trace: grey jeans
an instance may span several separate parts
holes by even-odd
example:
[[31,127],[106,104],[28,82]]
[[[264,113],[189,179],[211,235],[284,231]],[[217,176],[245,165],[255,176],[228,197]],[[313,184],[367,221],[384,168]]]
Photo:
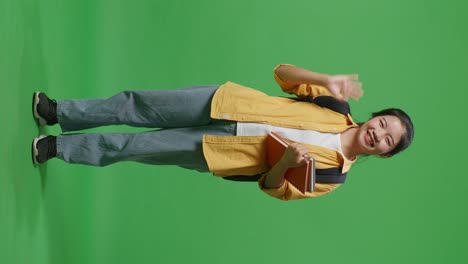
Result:
[[64,134],[57,136],[57,157],[67,162],[98,166],[103,166],[122,161],[132,161],[156,165],[175,165],[185,168],[205,172],[209,171],[202,150],[202,138],[203,134],[232,136],[236,136],[236,122],[225,120],[218,120],[210,118],[211,100],[218,86],[199,86],[176,90],[125,91],[106,99],[59,100],[57,107],[57,114],[58,122],[64,132],[73,131],[109,125],[123,125],[160,129],[137,133],[102,133]]

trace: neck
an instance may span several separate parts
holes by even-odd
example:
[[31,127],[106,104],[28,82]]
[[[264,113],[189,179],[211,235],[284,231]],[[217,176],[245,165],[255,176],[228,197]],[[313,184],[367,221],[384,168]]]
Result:
[[343,153],[347,159],[352,160],[356,159],[355,158],[363,153],[359,146],[358,141],[358,136],[359,128],[351,128],[341,133],[341,141]]

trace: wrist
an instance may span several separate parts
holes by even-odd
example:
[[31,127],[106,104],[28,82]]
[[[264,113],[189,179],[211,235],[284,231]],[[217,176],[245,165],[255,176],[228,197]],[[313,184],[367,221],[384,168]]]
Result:
[[276,165],[277,166],[284,170],[289,169],[287,168],[291,167],[290,162],[289,163],[284,157],[280,159]]
[[324,86],[328,86],[332,81],[332,76],[327,74],[323,74],[322,81]]

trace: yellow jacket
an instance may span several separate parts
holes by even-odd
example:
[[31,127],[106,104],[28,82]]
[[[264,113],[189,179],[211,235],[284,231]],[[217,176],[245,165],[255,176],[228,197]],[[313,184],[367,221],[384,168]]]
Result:
[[[221,119],[245,122],[252,122],[263,123],[277,126],[331,133],[340,133],[352,127],[358,127],[350,115],[346,116],[331,110],[306,102],[300,102],[287,98],[270,96],[262,92],[231,82],[227,82],[219,87],[212,100],[211,107],[211,117],[215,119]],[[265,143],[266,136],[226,136],[204,135],[203,140],[203,152],[211,172],[216,176],[249,175],[264,174],[259,181],[259,187],[269,195],[284,200],[296,199],[321,196],[337,188],[340,184],[316,184],[316,191],[303,194],[287,181],[280,187],[273,189],[267,189],[263,187],[263,181],[270,167],[266,164]],[[316,169],[324,169],[334,167],[342,167],[342,173],[347,172],[353,162],[335,151],[314,145],[304,144],[309,150],[309,154],[316,159]],[[327,88],[318,85],[304,84],[289,87],[274,73],[275,79],[284,92],[301,96],[331,95]]]

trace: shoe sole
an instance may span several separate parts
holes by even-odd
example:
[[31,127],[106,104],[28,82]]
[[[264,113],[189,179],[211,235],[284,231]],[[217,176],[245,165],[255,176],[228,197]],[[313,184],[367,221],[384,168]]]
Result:
[[40,99],[39,98],[39,94],[42,92],[35,92],[33,96],[33,114],[38,124],[38,125],[42,127],[47,125],[47,121],[39,115],[37,111],[37,107],[39,103]]
[[38,152],[37,145],[38,141],[46,137],[46,135],[40,135],[40,136],[34,139],[32,143],[32,155],[33,163],[37,165],[42,163],[38,162],[37,157],[39,153]]

